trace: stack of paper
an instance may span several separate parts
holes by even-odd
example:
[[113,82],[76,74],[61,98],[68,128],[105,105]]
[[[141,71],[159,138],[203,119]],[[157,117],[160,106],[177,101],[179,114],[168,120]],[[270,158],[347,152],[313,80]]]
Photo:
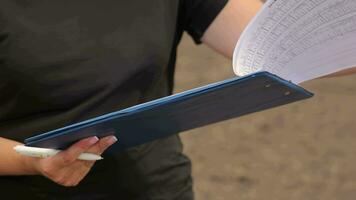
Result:
[[252,73],[258,71],[268,71],[296,84],[335,72],[348,68],[356,66],[356,0],[269,0],[243,33],[235,49],[233,60],[233,65],[235,73],[240,76]]

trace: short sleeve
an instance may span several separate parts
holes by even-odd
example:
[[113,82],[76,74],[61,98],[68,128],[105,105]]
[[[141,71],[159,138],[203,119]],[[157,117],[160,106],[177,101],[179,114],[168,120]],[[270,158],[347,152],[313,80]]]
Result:
[[189,33],[197,44],[201,43],[201,38],[206,30],[220,12],[224,7],[229,0],[181,0],[180,13],[180,20],[182,28]]

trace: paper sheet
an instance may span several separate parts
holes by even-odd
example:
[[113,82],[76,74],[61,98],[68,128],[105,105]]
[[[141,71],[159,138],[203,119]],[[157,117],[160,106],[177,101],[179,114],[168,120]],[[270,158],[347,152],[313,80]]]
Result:
[[268,71],[277,75],[296,84],[348,68],[356,66],[356,0],[268,0],[260,12],[255,17],[245,30],[236,46],[233,57],[233,64],[234,72],[240,76],[259,71]]

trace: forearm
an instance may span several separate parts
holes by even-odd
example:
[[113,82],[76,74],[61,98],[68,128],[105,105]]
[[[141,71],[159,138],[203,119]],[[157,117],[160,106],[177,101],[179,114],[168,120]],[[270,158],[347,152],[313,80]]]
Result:
[[354,68],[351,68],[337,72],[326,76],[324,77],[336,77],[348,75],[355,74],[356,72],[356,67],[352,67]]
[[[232,58],[234,49],[237,42],[241,34],[248,24],[261,8],[263,4],[264,0],[230,0],[225,7],[219,14],[212,23],[206,31],[202,37],[202,41],[207,45],[218,52],[227,57]],[[324,77],[331,77],[342,76],[356,73],[356,67],[348,69],[338,72]]]
[[231,58],[236,44],[241,34],[247,25],[250,21],[255,15],[261,7],[263,3],[259,0],[230,0],[225,7],[216,18],[206,31],[202,37],[202,41],[210,47],[227,57]]
[[0,137],[0,176],[7,175],[29,175],[36,174],[35,170],[31,169],[31,165],[29,165],[29,164],[33,158],[22,156],[16,153],[13,149],[14,146],[22,144],[15,141],[6,139]]

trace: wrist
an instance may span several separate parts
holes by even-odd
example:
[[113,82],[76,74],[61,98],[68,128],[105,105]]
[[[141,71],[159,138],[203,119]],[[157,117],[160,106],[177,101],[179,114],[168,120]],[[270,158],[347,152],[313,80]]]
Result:
[[40,174],[38,169],[39,163],[40,159],[36,159],[18,154],[13,148],[17,145],[24,145],[16,141],[0,137],[0,176],[5,175],[17,176],[20,175],[35,175]]
[[21,156],[21,160],[23,168],[24,175],[39,175],[40,173],[40,171],[38,169],[37,164],[39,160],[38,158],[29,157],[25,156]]

